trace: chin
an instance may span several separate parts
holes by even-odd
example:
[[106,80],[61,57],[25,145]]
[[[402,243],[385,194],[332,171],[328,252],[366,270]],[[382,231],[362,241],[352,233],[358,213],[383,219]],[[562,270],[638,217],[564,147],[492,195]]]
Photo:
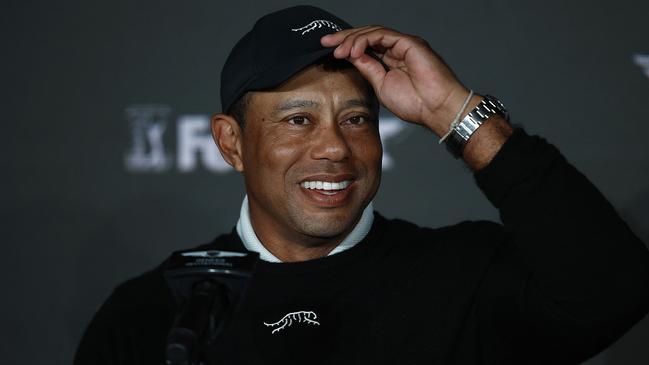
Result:
[[355,221],[354,216],[349,215],[345,215],[345,217],[319,217],[315,219],[311,219],[301,214],[294,222],[298,229],[300,231],[304,234],[312,237],[329,238],[340,236],[340,235],[349,233],[353,228]]

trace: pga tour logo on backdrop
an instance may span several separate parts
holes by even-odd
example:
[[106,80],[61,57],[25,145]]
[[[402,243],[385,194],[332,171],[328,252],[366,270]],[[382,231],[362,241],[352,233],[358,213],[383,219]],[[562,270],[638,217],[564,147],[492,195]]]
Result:
[[[139,173],[160,173],[174,170],[183,173],[188,173],[201,169],[216,173],[227,173],[234,170],[224,161],[212,138],[209,116],[200,114],[180,115],[172,123],[171,119],[172,109],[166,105],[148,104],[146,105],[134,105],[124,109],[131,133],[131,145],[124,157],[125,166],[127,170]],[[385,116],[380,118],[379,130],[383,146],[383,169],[388,170],[395,164],[386,147],[387,142],[403,132],[406,124],[393,116]],[[167,134],[170,129],[174,129],[176,138],[175,148],[172,148]]]

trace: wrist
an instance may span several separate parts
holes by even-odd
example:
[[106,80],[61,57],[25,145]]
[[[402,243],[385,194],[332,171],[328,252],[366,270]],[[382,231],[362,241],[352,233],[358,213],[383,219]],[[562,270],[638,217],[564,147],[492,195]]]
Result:
[[474,134],[469,140],[466,145],[463,152],[463,159],[472,170],[477,171],[487,166],[491,161],[514,131],[513,127],[501,116],[496,114],[489,118]]
[[465,102],[467,103],[459,118],[460,121],[481,102],[483,96],[475,94],[467,101],[467,98],[470,94],[471,91],[460,85],[459,87],[450,92],[448,96],[441,105],[424,120],[424,124],[439,137],[443,136],[449,131],[452,122],[457,114],[462,108]]
[[467,104],[472,92],[467,99],[451,124],[450,130],[439,141],[439,143],[445,142],[447,148],[452,155],[457,158],[462,157],[463,151],[468,141],[472,139],[476,131],[488,120],[497,115],[503,117],[506,121],[508,118],[508,113],[501,101],[494,97],[488,95],[484,96],[478,105],[474,109],[467,113],[465,117],[461,119],[461,115],[464,114],[464,106]]

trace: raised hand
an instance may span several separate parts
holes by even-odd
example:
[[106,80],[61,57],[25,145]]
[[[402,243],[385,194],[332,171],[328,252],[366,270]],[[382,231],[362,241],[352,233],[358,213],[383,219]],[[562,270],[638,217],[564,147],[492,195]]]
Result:
[[[340,59],[348,59],[370,83],[374,89],[380,102],[393,113],[403,120],[427,126],[437,134],[442,135],[446,133],[453,118],[461,107],[469,92],[459,81],[451,70],[423,39],[380,26],[368,26],[359,28],[347,29],[325,36],[320,40],[324,47],[335,47],[334,56]],[[387,70],[378,60],[365,52],[368,48],[387,66]],[[479,101],[479,97],[470,104],[476,105]]]

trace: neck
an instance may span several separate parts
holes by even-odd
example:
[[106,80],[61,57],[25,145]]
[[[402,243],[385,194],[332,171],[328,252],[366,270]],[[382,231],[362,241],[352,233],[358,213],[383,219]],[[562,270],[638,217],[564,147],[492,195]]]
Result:
[[357,223],[358,219],[346,229],[338,235],[330,237],[315,237],[300,233],[287,227],[278,224],[265,217],[258,211],[253,206],[249,206],[249,210],[250,222],[256,235],[263,246],[282,262],[295,262],[311,260],[327,256],[334,248],[338,246],[351,231]]
[[242,204],[240,220],[237,224],[237,231],[248,250],[258,252],[263,260],[273,262],[296,262],[316,259],[340,252],[353,246],[365,237],[373,223],[373,207],[371,202],[359,217],[343,232],[333,237],[316,237],[302,234],[279,227],[275,224],[268,224],[256,214],[254,209],[249,209],[247,196]]
[[271,233],[259,228],[254,224],[255,220],[251,217],[254,229],[263,245],[270,252],[278,259],[282,262],[298,262],[311,260],[328,256],[340,243],[349,232],[343,234],[333,238],[323,239],[313,239],[313,237],[307,242],[308,236],[304,236],[305,241],[286,239],[274,232]]

